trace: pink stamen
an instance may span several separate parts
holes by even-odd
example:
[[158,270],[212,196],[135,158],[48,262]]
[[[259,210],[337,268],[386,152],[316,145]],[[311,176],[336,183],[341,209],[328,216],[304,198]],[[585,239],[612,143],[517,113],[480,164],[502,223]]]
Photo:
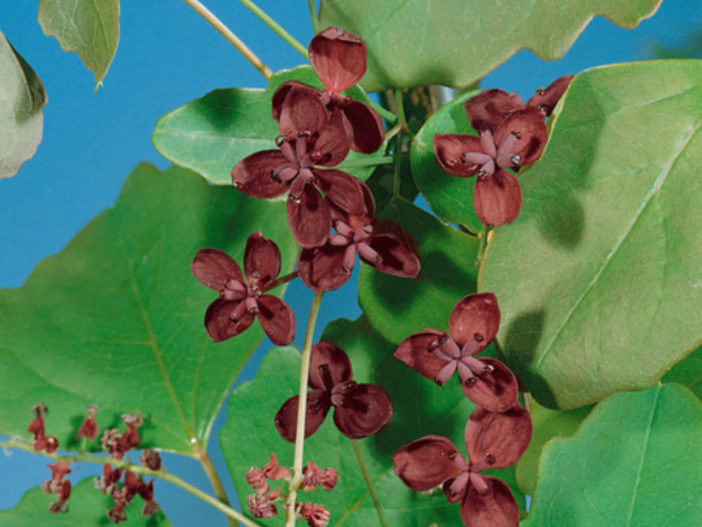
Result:
[[344,236],[340,234],[331,234],[329,237],[329,242],[331,245],[338,246],[344,246],[348,245],[350,240]]
[[293,163],[297,163],[297,157],[296,159],[295,151],[289,141],[283,140],[280,145],[280,149],[283,154],[287,160]]
[[354,236],[354,232],[352,228],[342,221],[337,221],[335,225],[335,228],[338,232],[339,233],[348,238],[352,238]]
[[356,244],[351,244],[347,246],[344,256],[342,265],[344,270],[350,273],[352,271],[356,256]]
[[369,245],[365,242],[358,243],[358,250],[361,256],[366,260],[373,263],[380,263],[381,259],[380,255]]
[[495,158],[497,154],[497,151],[492,133],[488,130],[481,132],[480,139],[481,146],[486,154],[492,158]]
[[456,342],[452,338],[448,338],[440,344],[440,349],[449,356],[453,359],[461,359],[461,351]]
[[438,384],[442,385],[446,382],[452,377],[456,370],[457,365],[457,361],[453,360],[453,361],[447,363],[439,372],[434,379]]
[[257,303],[256,297],[248,296],[245,301],[246,309],[251,313],[258,313],[259,309]]
[[244,314],[246,310],[246,301],[241,301],[235,306],[233,310],[229,316],[230,321],[235,323],[239,321]]
[[484,478],[471,470],[470,475],[470,482],[481,495],[487,495],[489,492],[489,487],[487,483]]

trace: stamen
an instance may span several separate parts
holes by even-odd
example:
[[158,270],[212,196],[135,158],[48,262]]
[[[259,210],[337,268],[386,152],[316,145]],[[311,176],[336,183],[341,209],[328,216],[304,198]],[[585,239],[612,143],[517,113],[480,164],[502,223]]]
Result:
[[343,266],[343,270],[350,274],[352,271],[356,256],[356,251],[357,249],[355,244],[351,244],[347,246],[344,256],[342,266]]
[[380,255],[366,242],[362,242],[358,244],[358,250],[362,258],[374,264],[380,263],[382,259]]

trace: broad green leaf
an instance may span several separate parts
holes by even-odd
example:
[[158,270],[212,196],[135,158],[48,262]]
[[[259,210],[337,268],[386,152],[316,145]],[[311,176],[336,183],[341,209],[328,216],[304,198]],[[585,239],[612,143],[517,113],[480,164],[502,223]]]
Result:
[[78,53],[85,66],[94,73],[96,83],[101,84],[115,55],[119,39],[119,25],[120,11],[119,0],[41,0],[39,5],[38,20],[45,34],[56,38],[64,51]]
[[685,385],[702,400],[702,348],[699,348],[691,354],[675,365],[662,379],[663,382],[673,382]]
[[22,164],[33,156],[42,137],[43,119],[42,107],[47,103],[47,98],[42,82],[31,67],[13,47],[1,31],[0,34],[0,178],[10,177],[16,174]]
[[[276,148],[275,139],[279,134],[278,125],[272,117],[271,99],[276,89],[285,81],[297,80],[319,88],[323,87],[310,66],[301,66],[291,70],[284,70],[273,76],[267,89],[231,88],[215,90],[168,113],[157,121],[152,138],[155,148],[165,157],[176,164],[196,171],[213,184],[231,185],[231,169],[245,157],[259,151]],[[382,158],[382,146],[380,151],[371,155],[352,153],[337,167],[363,179],[367,178],[374,168],[373,164]],[[345,93],[366,103],[369,99],[360,88],[354,87]]]
[[351,2],[344,0],[321,0],[320,27],[337,26],[352,32],[364,39],[369,49],[367,73],[363,80],[363,86],[370,91],[427,84],[440,84],[457,87],[468,86],[502,63],[520,49],[528,48],[546,61],[562,57],[594,16],[599,14],[624,27],[634,27],[644,18],[651,17],[662,0],[583,0],[576,2],[564,2],[560,0],[535,0],[528,2],[513,0],[498,2],[491,0],[444,0],[438,4],[427,0],[358,0]]
[[362,309],[375,329],[391,342],[397,343],[414,332],[427,328],[446,329],[450,312],[458,300],[476,289],[476,271],[475,264],[478,240],[447,225],[400,197],[391,201],[379,215],[383,219],[389,219],[401,225],[416,242],[421,264],[420,276],[416,280],[389,275],[375,271],[372,267],[363,264],[359,281],[359,299]]
[[702,522],[702,502],[700,498],[702,475],[702,408],[699,400],[683,386],[665,383],[641,392],[616,394],[599,404],[586,419],[573,437],[555,439],[546,445],[542,456],[537,488],[529,517],[522,527],[561,527],[650,526],[665,527],[694,526]]
[[[458,505],[449,504],[441,492],[430,495],[410,491],[394,473],[391,459],[394,452],[406,443],[428,434],[438,434],[451,438],[459,450],[465,454],[463,435],[466,422],[475,406],[464,396],[457,382],[450,382],[441,387],[421,376],[392,357],[394,346],[383,339],[361,318],[356,321],[338,320],[328,326],[322,338],[336,343],[347,352],[352,364],[354,381],[381,384],[393,402],[394,416],[386,428],[377,435],[358,441],[362,458],[383,508],[388,525],[405,525],[410,516],[414,525],[429,525],[434,522],[447,527],[461,527]],[[293,445],[281,439],[273,423],[274,417],[282,403],[297,392],[299,381],[300,355],[296,350],[289,348],[275,348],[265,357],[255,380],[236,388],[229,399],[227,421],[220,434],[220,443],[234,481],[240,501],[245,503],[245,497],[253,492],[245,482],[246,471],[252,466],[260,467],[268,461],[269,452],[275,452],[282,465],[292,465]],[[297,498],[304,502],[311,501],[326,505],[331,513],[330,526],[363,527],[380,523],[350,441],[336,429],[332,415],[328,415],[322,427],[305,442],[305,463],[310,459],[323,468],[331,466],[339,472],[339,483],[333,491],[302,492]],[[494,472],[508,482],[523,509],[524,499],[516,487],[513,468]],[[284,514],[266,522],[272,526],[284,525]]]
[[445,221],[462,225],[474,233],[481,232],[482,224],[475,214],[473,202],[473,190],[476,178],[462,178],[449,175],[439,165],[435,157],[433,144],[434,136],[439,133],[444,134],[451,133],[479,135],[471,126],[463,106],[465,101],[476,95],[476,90],[461,95],[442,107],[428,120],[416,135],[411,147],[411,161],[414,178],[418,188],[432,209]]
[[551,139],[541,160],[520,176],[525,203],[516,222],[496,230],[480,273],[479,290],[496,292],[503,316],[498,340],[508,363],[542,405],[570,409],[594,402],[618,391],[648,387],[700,343],[699,286],[702,282],[702,186],[697,174],[702,161],[702,61],[657,61],[601,67],[576,76],[553,122]]
[[119,414],[140,412],[146,421],[141,433],[144,445],[186,453],[206,445],[212,423],[233,381],[263,336],[257,321],[249,331],[223,343],[213,344],[203,326],[204,312],[217,295],[193,278],[189,266],[197,249],[212,246],[229,252],[240,263],[248,235],[258,229],[278,243],[284,256],[283,272],[290,271],[296,250],[287,228],[284,205],[248,198],[232,188],[215,188],[188,171],[174,167],[162,173],[149,164],[140,164],[127,180],[115,206],[99,215],[59,254],[41,262],[21,289],[0,290],[0,434],[26,437],[32,406],[41,402],[48,406],[47,433],[57,435],[63,449],[75,449],[79,444],[73,439],[85,414],[84,406],[97,403],[100,429],[122,425]]
[[[38,526],[43,525],[66,527],[85,527],[99,525],[112,525],[106,514],[114,505],[112,497],[101,493],[94,488],[92,479],[86,479],[72,486],[67,513],[52,514],[49,510],[49,505],[56,501],[56,495],[43,493],[38,487],[26,492],[14,509],[0,510],[0,527],[21,527],[34,525]],[[166,527],[171,525],[163,512],[147,517],[142,515],[144,500],[136,494],[131,505],[126,509],[127,521],[121,524],[127,527]],[[158,494],[161,483],[157,480],[155,484],[155,497],[158,502]],[[47,480],[51,476],[47,468]]]
[[519,487],[525,494],[533,495],[536,487],[537,478],[539,471],[539,461],[544,446],[555,437],[565,437],[573,435],[581,423],[592,410],[592,405],[569,411],[561,411],[548,409],[532,401],[529,407],[534,429],[533,436],[528,448],[518,463],[516,469],[517,480]]

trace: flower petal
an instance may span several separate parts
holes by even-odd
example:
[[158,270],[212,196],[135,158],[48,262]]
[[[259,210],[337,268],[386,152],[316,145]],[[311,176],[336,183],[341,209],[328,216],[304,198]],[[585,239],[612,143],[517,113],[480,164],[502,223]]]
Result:
[[273,198],[283,194],[289,189],[287,184],[273,178],[273,174],[277,172],[289,162],[279,150],[265,150],[253,154],[245,158],[234,167],[231,173],[233,185],[249,196],[260,198]]
[[233,322],[229,317],[235,309],[242,301],[228,301],[217,298],[208,308],[205,315],[205,326],[208,333],[214,342],[221,342],[237,335],[249,328],[254,321],[254,315],[246,309],[242,310],[242,314],[237,322]]
[[413,334],[403,340],[398,347],[393,356],[418,372],[422,375],[436,382],[436,378],[439,372],[447,363],[436,356],[432,351],[432,345],[441,339],[448,336],[443,332],[433,329],[426,329]]
[[463,347],[470,341],[471,355],[483,350],[493,341],[497,334],[500,322],[500,312],[496,297],[492,292],[476,294],[470,294],[459,300],[452,310],[449,319],[449,334],[458,345]]
[[393,408],[390,400],[385,392],[380,386],[373,384],[360,384],[344,395],[343,405],[335,405],[334,420],[335,424],[344,435],[353,439],[359,439],[379,432],[389,421],[393,415]]
[[338,94],[358,83],[365,73],[367,52],[365,44],[361,38],[348,32],[335,27],[328,27],[313,38],[309,46],[309,55],[310,61],[320,79],[328,91],[333,93]]
[[359,255],[364,262],[372,266],[377,270],[385,273],[408,278],[415,278],[419,275],[420,269],[420,263],[418,258],[408,247],[408,246],[400,237],[393,233],[386,232],[372,235],[368,242],[370,246],[380,257],[380,261],[370,261],[363,257],[363,253]]
[[487,469],[505,468],[513,465],[517,462],[528,447],[532,434],[532,422],[529,412],[524,408],[518,405],[507,411],[500,413],[478,407],[472,412],[465,429],[465,438],[469,459],[476,467],[476,472]]
[[499,479],[487,476],[481,476],[488,485],[488,493],[484,495],[477,491],[473,485],[469,485],[468,491],[465,495],[460,508],[461,517],[466,527],[519,527],[519,510],[515,500],[508,486]]
[[295,339],[296,323],[294,312],[286,302],[272,295],[263,295],[257,299],[259,311],[257,314],[259,321],[264,331],[271,341],[277,345],[288,345]]
[[[323,422],[331,406],[330,400],[328,394],[322,390],[312,390],[307,395],[307,409],[305,421],[305,439],[317,431]],[[299,397],[297,395],[290,398],[281,406],[274,419],[274,423],[282,438],[290,442],[294,442],[296,433],[298,405]]]
[[304,284],[314,292],[328,291],[336,289],[345,283],[351,276],[351,272],[344,269],[343,264],[346,246],[334,246],[329,243],[321,247],[301,251],[298,261],[298,273]]
[[353,131],[351,149],[357,152],[369,154],[375,152],[382,145],[385,134],[385,129],[382,119],[375,110],[368,105],[359,101],[352,100],[342,107],[343,114],[348,121]]
[[329,205],[312,184],[305,184],[301,194],[297,200],[291,195],[287,201],[287,215],[290,228],[295,241],[303,248],[319,247],[325,243],[331,229],[331,214]]
[[522,196],[520,184],[514,175],[504,170],[499,170],[491,176],[479,177],[476,181],[474,189],[474,208],[477,216],[486,225],[500,226],[514,221],[517,217],[521,208]]
[[464,163],[462,160],[462,155],[471,152],[484,153],[481,145],[480,138],[476,136],[461,134],[436,134],[434,137],[434,148],[435,156],[442,169],[452,176],[463,177],[469,177],[474,176],[480,169],[479,165],[472,163]]
[[328,120],[328,113],[315,90],[309,90],[306,86],[290,85],[280,106],[279,121],[279,129],[280,135],[288,139],[296,139],[298,134],[320,132]]
[[401,480],[409,487],[414,490],[423,491],[429,490],[440,485],[445,481],[461,474],[453,460],[456,456],[460,456],[450,439],[440,436],[429,435],[409,443],[397,451],[393,456],[394,471]]
[[324,166],[335,166],[345,159],[349,152],[351,144],[351,140],[344,123],[344,115],[336,108],[331,114],[324,127],[319,129],[319,135],[314,144],[313,151],[318,151],[321,155],[321,159],[314,164]]
[[475,382],[471,384],[462,383],[462,388],[467,397],[479,406],[494,412],[503,412],[518,404],[518,386],[516,378],[509,368],[497,359],[487,358],[479,358],[480,362],[492,367],[492,371],[481,373],[475,373]]
[[[350,362],[346,353],[339,347],[329,342],[321,341],[312,346],[310,358],[309,381],[309,387],[317,389],[323,389],[329,392],[334,385],[352,379],[352,370]],[[332,385],[327,386],[325,382],[325,375],[321,370],[325,364],[329,375],[328,383]]]
[[479,132],[489,130],[494,133],[497,128],[504,119],[511,113],[520,110],[524,108],[524,104],[521,98],[515,93],[509,94],[501,89],[490,89],[482,92],[478,95],[466,101],[464,107],[473,128]]
[[313,87],[304,83],[294,80],[290,80],[280,85],[276,90],[272,98],[272,111],[274,120],[279,121],[285,99],[292,89],[300,89],[309,91],[319,97],[319,91]]
[[548,137],[548,131],[545,124],[542,113],[536,108],[527,108],[510,114],[499,126],[495,132],[495,142],[498,146],[506,139],[508,135],[513,133],[517,135],[519,139],[513,149],[513,154],[519,156],[519,160],[518,165],[527,165],[532,163],[539,158],[546,144]]
[[527,107],[531,107],[539,109],[544,116],[548,117],[552,112],[555,106],[567,89],[575,75],[565,75],[555,80],[545,89],[538,89],[533,97],[531,97],[527,103]]
[[210,248],[198,250],[191,264],[191,270],[196,279],[207,287],[216,291],[221,291],[229,280],[233,280],[245,283],[242,273],[238,264],[227,254],[222,251]]
[[247,241],[244,256],[244,269],[247,277],[250,281],[253,275],[257,272],[259,281],[259,285],[262,289],[268,283],[276,278],[280,272],[281,262],[281,257],[280,252],[276,244],[268,238],[264,237],[260,231],[250,235]]
[[342,171],[331,169],[313,169],[315,175],[320,189],[332,204],[342,209],[349,214],[358,215],[363,215],[367,213],[367,207],[363,187],[367,185],[361,180],[350,175]]

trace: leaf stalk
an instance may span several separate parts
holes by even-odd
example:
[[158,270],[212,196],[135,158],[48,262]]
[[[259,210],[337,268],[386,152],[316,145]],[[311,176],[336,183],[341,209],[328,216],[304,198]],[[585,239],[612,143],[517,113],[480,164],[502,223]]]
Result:
[[238,0],[259,18],[294,49],[307,59],[310,57],[306,48],[281,26],[264,11],[251,0]]

